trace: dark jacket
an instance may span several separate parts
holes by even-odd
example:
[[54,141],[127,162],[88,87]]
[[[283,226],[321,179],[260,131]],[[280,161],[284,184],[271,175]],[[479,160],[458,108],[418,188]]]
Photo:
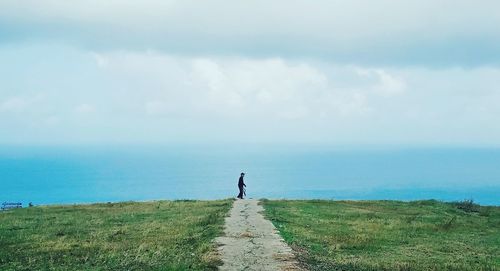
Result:
[[243,176],[240,176],[238,183],[238,186],[241,187],[246,186],[244,183]]

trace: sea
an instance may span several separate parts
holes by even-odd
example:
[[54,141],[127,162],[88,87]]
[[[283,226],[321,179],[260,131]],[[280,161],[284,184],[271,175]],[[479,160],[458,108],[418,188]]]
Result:
[[20,202],[24,205],[68,204],[105,202],[189,199],[219,199],[235,197],[237,193],[237,182],[241,172],[245,172],[246,194],[251,198],[290,199],[379,200],[399,200],[406,201],[432,199],[447,201],[473,200],[483,205],[500,205],[500,148],[472,148],[334,147],[265,146],[225,145],[215,146],[66,146],[62,147],[0,146],[0,202]]

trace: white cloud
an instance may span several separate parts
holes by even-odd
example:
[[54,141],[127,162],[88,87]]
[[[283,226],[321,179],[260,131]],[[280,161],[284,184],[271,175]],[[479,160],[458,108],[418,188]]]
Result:
[[405,90],[406,86],[406,84],[403,79],[397,78],[395,77],[390,74],[382,69],[378,69],[374,72],[376,72],[380,79],[380,85],[376,90],[380,93],[384,94],[385,95],[396,95],[401,93]]
[[338,111],[342,116],[346,116],[354,114],[357,115],[369,113],[372,110],[369,105],[368,102],[367,96],[361,93],[355,93],[357,92],[353,93],[351,98],[350,99],[342,100],[335,103],[335,104],[338,109]]
[[31,111],[37,107],[44,98],[42,93],[35,94],[31,91],[27,92],[17,96],[8,96],[2,99],[4,95],[0,91],[0,112],[11,113],[22,113]]
[[87,114],[95,112],[95,110],[96,110],[94,106],[84,103],[75,107],[75,112],[81,114]]
[[150,115],[164,115],[170,112],[168,103],[161,101],[148,101],[150,102],[146,102],[145,107],[146,113]]
[[12,97],[0,103],[0,112],[21,112],[28,108],[30,102],[23,98],[19,97]]
[[30,0],[25,1],[5,0],[0,2],[0,27],[10,30],[4,39],[15,42],[26,40],[63,41],[98,50],[103,47],[113,50],[143,50],[151,48],[167,52],[197,55],[225,55],[277,57],[313,57],[357,64],[370,64],[374,66],[389,64],[404,65],[442,65],[446,66],[500,64],[500,52],[497,45],[500,40],[500,33],[497,28],[500,23],[500,2],[492,0],[484,0],[479,4],[473,1],[433,0],[380,0],[376,2],[364,0],[341,1],[337,0],[299,1],[276,0],[271,2],[262,0],[225,1],[217,0],[195,1],[191,0],[103,1],[92,1]]
[[102,68],[106,67],[109,63],[109,61],[106,57],[101,54],[95,52],[91,52],[90,54],[95,60],[98,66]]
[[[307,59],[224,57],[207,56],[201,57],[171,55],[158,51],[99,51],[92,54],[71,49],[43,47],[34,51],[40,58],[39,66],[25,65],[15,73],[8,61],[0,63],[0,70],[11,74],[0,79],[5,87],[0,92],[0,111],[17,114],[0,114],[1,142],[14,141],[21,134],[35,135],[40,123],[48,126],[43,135],[37,136],[36,142],[65,140],[83,142],[90,140],[113,142],[118,136],[122,142],[200,142],[241,140],[246,141],[272,141],[342,143],[395,143],[473,142],[499,144],[500,130],[495,124],[500,121],[500,88],[500,70],[494,67],[466,69],[461,68],[441,69],[355,66]],[[33,58],[32,47],[25,49],[21,47],[11,54],[0,48],[0,56],[13,55],[18,63],[30,63]],[[42,95],[31,90],[38,87],[45,89],[43,99],[30,98]],[[98,58],[105,59],[105,69],[98,65]],[[67,59],[71,59],[71,69],[67,65]],[[16,89],[8,93],[4,89]]]
[[216,110],[223,106],[237,109],[243,105],[243,97],[239,94],[240,90],[237,85],[234,85],[235,82],[231,80],[227,71],[223,71],[219,64],[213,60],[205,59],[196,59],[192,61],[192,69],[191,73],[193,82],[197,87],[206,89],[206,102],[215,105],[210,109]]
[[[101,57],[107,59],[106,74],[112,78],[119,90],[136,98],[135,102],[142,101],[145,112],[150,115],[188,116],[195,117],[250,118],[263,117],[288,119],[309,116],[314,117],[319,112],[333,114],[340,111],[341,103],[359,100],[359,94],[347,92],[337,88],[320,68],[304,62],[288,61],[279,58],[263,59],[231,58],[197,58],[173,56],[151,51],[143,53],[121,51],[107,54],[102,52]],[[355,114],[355,106],[348,110],[342,110],[344,115]]]
[[400,94],[404,91],[406,87],[406,83],[403,78],[397,77],[391,74],[387,71],[381,68],[369,68],[353,67],[355,73],[359,75],[368,79],[372,79],[378,80],[378,84],[373,86],[373,91],[381,95],[388,96],[396,95]]
[[57,116],[54,115],[46,117],[43,121],[43,123],[48,126],[55,126],[59,124],[60,124],[61,120],[62,119],[58,116]]

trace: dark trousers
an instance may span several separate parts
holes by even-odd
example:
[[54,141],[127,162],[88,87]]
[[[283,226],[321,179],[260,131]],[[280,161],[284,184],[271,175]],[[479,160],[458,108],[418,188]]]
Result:
[[243,199],[243,186],[238,186],[239,190],[239,193],[237,197],[241,199]]

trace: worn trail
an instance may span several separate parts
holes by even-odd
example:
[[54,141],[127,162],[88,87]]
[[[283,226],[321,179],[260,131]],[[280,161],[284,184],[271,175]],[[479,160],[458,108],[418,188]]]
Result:
[[300,270],[295,259],[291,249],[287,246],[279,235],[271,222],[265,219],[261,213],[264,208],[258,204],[258,200],[248,199],[235,201],[233,207],[230,212],[230,216],[226,218],[225,225],[225,235],[216,239],[219,245],[219,252],[224,263],[219,270]]

